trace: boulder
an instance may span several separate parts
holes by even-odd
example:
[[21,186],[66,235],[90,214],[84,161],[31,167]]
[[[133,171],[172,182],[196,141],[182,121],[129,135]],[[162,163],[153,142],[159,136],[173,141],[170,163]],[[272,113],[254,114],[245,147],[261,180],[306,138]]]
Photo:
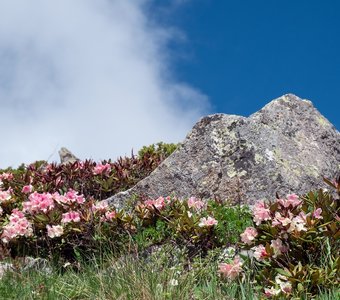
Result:
[[63,147],[58,151],[60,158],[61,164],[73,163],[80,160],[73,154],[73,153],[66,148],[64,147]]
[[135,195],[144,195],[150,199],[173,194],[182,198],[194,196],[207,200],[215,198],[245,204],[251,204],[260,199],[273,199],[277,193],[282,196],[292,192],[301,194],[315,189],[327,187],[323,182],[323,176],[333,178],[340,172],[340,134],[334,126],[314,108],[312,102],[303,100],[292,94],[288,94],[272,101],[260,110],[248,117],[223,114],[215,114],[204,117],[197,123],[177,150],[146,178],[129,190],[115,195],[107,199],[108,203],[117,207],[124,206],[125,201]]

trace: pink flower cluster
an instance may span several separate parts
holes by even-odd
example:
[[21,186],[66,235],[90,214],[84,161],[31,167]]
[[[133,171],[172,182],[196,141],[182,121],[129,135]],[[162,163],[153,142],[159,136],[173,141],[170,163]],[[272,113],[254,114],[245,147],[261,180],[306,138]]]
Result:
[[255,238],[258,234],[257,230],[255,228],[251,227],[247,227],[244,232],[240,235],[241,237],[242,242],[249,245],[252,244]]
[[276,287],[272,286],[271,288],[266,288],[264,289],[265,295],[265,297],[269,298],[274,297],[281,294],[282,293],[286,295],[287,295],[291,294],[292,290],[292,285],[288,280],[288,278],[282,275],[278,274],[275,278]]
[[264,245],[260,244],[260,245],[253,247],[252,249],[254,252],[254,256],[258,261],[262,261],[269,257],[269,254],[268,254]]
[[242,271],[242,263],[239,256],[236,256],[233,261],[233,262],[229,264],[225,263],[220,263],[219,266],[219,272],[222,276],[227,278],[228,279],[233,280],[239,276],[239,275]]
[[3,202],[7,201],[11,199],[11,190],[3,191],[0,190],[0,205],[2,201]]
[[302,202],[296,194],[288,194],[286,197],[286,199],[278,199],[277,201],[281,206],[283,208],[290,208],[292,209],[299,206]]
[[31,185],[27,185],[22,188],[22,193],[27,194],[31,193],[33,190],[33,186]]
[[95,212],[100,212],[105,213],[109,208],[109,206],[107,202],[106,201],[102,201],[100,202],[96,203],[98,204],[93,204],[92,207],[92,211]]
[[151,208],[155,207],[156,209],[161,210],[165,208],[166,204],[170,203],[171,200],[170,197],[164,198],[165,197],[160,197],[155,200],[151,200],[151,199],[145,201],[144,203],[147,207]]
[[80,222],[80,213],[75,211],[71,211],[67,212],[63,214],[62,213],[62,218],[61,223],[78,222]]
[[54,208],[54,204],[53,197],[50,193],[41,193],[35,192],[29,195],[29,201],[24,202],[23,205],[23,212],[27,212],[31,214],[33,214],[41,212],[46,213]]
[[85,201],[85,199],[83,195],[78,195],[78,192],[75,191],[71,189],[69,189],[69,190],[66,194],[62,195],[58,194],[60,193],[55,193],[54,192],[53,197],[57,203],[62,204],[74,204],[72,203],[83,204]]
[[4,243],[8,243],[11,240],[19,236],[32,236],[33,233],[32,224],[28,222],[23,212],[18,210],[19,209],[14,209],[11,214],[9,218],[9,223],[3,227],[3,231],[1,237],[1,238]]
[[261,222],[272,219],[271,218],[270,213],[270,211],[266,203],[263,202],[265,201],[259,201],[254,205],[253,212],[253,219],[256,225],[260,225]]
[[103,221],[111,221],[116,218],[116,212],[112,210],[110,210],[110,208],[107,202],[106,201],[102,201],[92,206],[92,210],[94,213],[98,213],[103,215],[100,220]]
[[11,180],[14,178],[12,173],[5,172],[5,173],[0,174],[0,181],[6,180],[10,181]]
[[200,210],[204,208],[205,204],[204,202],[194,197],[190,197],[188,200],[188,207],[190,208],[194,208],[196,210]]
[[109,175],[109,174],[111,171],[111,165],[109,163],[103,164],[100,163],[98,164],[94,167],[93,174],[96,175],[104,174],[105,175]]
[[204,217],[200,219],[200,223],[197,225],[200,227],[211,227],[218,224],[218,221],[215,219],[209,216],[206,218]]
[[62,226],[60,225],[55,225],[49,226],[51,225],[46,225],[47,233],[50,238],[61,237],[59,236],[63,235],[64,231]]

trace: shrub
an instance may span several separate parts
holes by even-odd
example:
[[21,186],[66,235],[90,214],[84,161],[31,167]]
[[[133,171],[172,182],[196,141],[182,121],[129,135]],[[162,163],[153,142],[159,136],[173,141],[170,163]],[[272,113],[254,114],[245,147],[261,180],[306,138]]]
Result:
[[[253,258],[251,265],[248,271],[253,273],[255,280],[260,284],[264,285],[264,292],[267,297],[277,297],[282,296],[289,297],[306,295],[311,298],[322,290],[333,288],[339,285],[340,265],[339,248],[339,239],[340,235],[339,226],[339,198],[334,197],[331,192],[320,190],[300,197],[294,194],[289,195],[285,198],[279,198],[272,202],[258,202],[253,209],[253,227],[248,227],[241,236],[242,245],[245,250],[251,251]],[[239,259],[231,263],[222,265],[220,272],[231,279],[232,270],[237,270],[240,274]],[[339,192],[340,178],[336,181],[325,180]]]

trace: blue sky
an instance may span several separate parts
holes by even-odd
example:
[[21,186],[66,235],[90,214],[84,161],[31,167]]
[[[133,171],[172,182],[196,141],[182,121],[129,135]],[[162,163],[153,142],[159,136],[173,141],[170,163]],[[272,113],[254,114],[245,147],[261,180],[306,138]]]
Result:
[[174,67],[176,75],[182,80],[198,88],[210,98],[214,112],[219,112],[248,115],[258,110],[270,100],[286,93],[293,93],[301,97],[312,100],[315,106],[339,129],[340,123],[340,1],[298,0],[273,1],[267,0],[216,1],[210,0],[188,1],[171,14],[164,16],[163,21],[179,28],[186,34],[186,40],[172,45],[174,54],[178,59]]
[[315,107],[339,129],[340,93],[340,2],[335,0],[322,1],[316,0],[283,1],[245,0],[234,1],[190,0],[64,0],[53,1],[34,0],[0,0],[0,112],[2,140],[0,150],[0,168],[39,160],[58,161],[58,148],[67,147],[80,158],[107,159],[130,154],[133,148],[135,152],[142,146],[160,141],[181,142],[195,123],[204,115],[217,112],[247,116],[257,111],[270,101],[286,93],[291,93],[313,101]]

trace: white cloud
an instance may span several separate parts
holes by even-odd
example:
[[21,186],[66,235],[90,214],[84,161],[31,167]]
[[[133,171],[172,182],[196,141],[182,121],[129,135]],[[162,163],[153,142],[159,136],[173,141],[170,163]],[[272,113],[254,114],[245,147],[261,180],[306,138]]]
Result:
[[167,51],[167,44],[172,37],[172,29],[162,28],[149,21],[144,1],[128,0],[61,0],[55,1],[33,0],[0,0],[0,117],[1,123],[0,168],[43,159],[58,160],[57,149],[64,145],[82,159],[88,158],[99,159],[115,158],[120,155],[129,155],[132,148],[136,150],[143,145],[161,141],[176,142],[181,141],[199,116],[206,112],[208,102],[206,96],[184,83],[177,81],[169,69],[172,63]]

